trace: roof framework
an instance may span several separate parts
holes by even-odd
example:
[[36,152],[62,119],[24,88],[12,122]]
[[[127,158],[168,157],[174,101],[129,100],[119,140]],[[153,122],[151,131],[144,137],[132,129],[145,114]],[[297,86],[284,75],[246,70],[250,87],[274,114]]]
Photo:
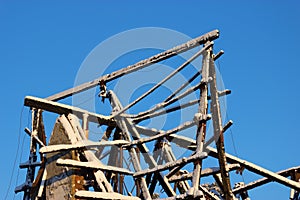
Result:
[[[250,199],[247,191],[254,188],[273,181],[277,182],[291,188],[290,199],[297,199],[300,191],[299,174],[300,167],[296,167],[275,173],[254,164],[231,155],[225,152],[224,141],[224,133],[232,124],[231,120],[223,124],[219,97],[230,94],[230,90],[218,91],[216,73],[214,62],[224,53],[213,53],[214,42],[219,36],[219,31],[215,30],[144,60],[68,90],[53,95],[45,99],[29,96],[25,97],[24,104],[32,109],[32,123],[31,130],[26,127],[25,131],[30,137],[30,153],[28,162],[21,164],[20,168],[27,168],[26,182],[16,188],[15,192],[24,192],[24,200],[31,199],[163,199],[224,199],[228,200],[239,199]],[[199,46],[200,50],[153,87],[128,105],[122,105],[118,97],[114,92],[106,89],[106,83],[172,57]],[[202,67],[185,83],[163,101],[155,105],[150,109],[134,114],[129,114],[128,109],[136,105],[193,62],[197,58],[202,58]],[[112,110],[111,115],[106,116],[79,108],[57,102],[58,101],[89,89],[100,85],[100,92],[103,98],[109,99]],[[171,113],[194,105],[198,105],[193,120],[184,122],[176,127],[168,130],[158,130],[138,124],[144,120]],[[240,173],[245,169],[262,176],[259,180],[248,183],[236,183],[234,187],[229,174],[233,169]],[[44,128],[43,111],[55,113],[59,115],[49,141],[46,140],[46,134]],[[90,122],[106,127],[106,130],[99,142],[88,140],[89,126]],[[189,150],[189,157],[177,158],[172,149],[172,143]],[[199,98],[185,103],[178,106],[174,104],[194,91],[200,94]],[[203,164],[209,157],[218,159],[218,167],[203,168]],[[197,127],[193,138],[183,136],[178,133],[191,127]],[[210,120],[213,126],[213,137],[207,137],[207,124]],[[214,183],[208,184],[201,184],[201,178],[209,176],[213,177]],[[158,186],[162,188],[164,195],[158,196],[157,191]],[[193,80],[198,80],[197,84],[187,88]],[[209,147],[210,143],[215,143],[216,148]],[[148,165],[145,169],[142,165],[143,161]],[[126,154],[130,155],[128,160],[124,159]],[[38,166],[38,172],[35,176],[35,171]],[[36,153],[40,153],[40,159]]]

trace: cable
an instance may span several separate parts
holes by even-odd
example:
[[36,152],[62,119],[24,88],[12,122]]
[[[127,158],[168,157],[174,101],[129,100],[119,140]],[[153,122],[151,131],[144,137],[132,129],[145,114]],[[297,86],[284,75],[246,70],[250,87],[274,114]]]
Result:
[[[5,196],[4,199],[5,200],[7,199],[9,192],[11,188],[13,176],[16,166],[16,164],[20,148],[21,131],[22,122],[22,118],[24,109],[24,105],[21,110],[20,117],[19,126],[19,130],[18,143],[15,159],[13,165],[12,171],[10,179],[8,186],[8,188]],[[14,197],[15,199],[15,196]]]

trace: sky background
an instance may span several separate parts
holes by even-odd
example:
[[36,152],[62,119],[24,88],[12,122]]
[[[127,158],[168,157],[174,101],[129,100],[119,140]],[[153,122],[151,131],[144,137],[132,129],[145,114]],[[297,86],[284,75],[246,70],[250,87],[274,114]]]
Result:
[[[226,151],[273,171],[277,171],[299,165],[300,161],[297,157],[300,135],[298,124],[300,109],[298,88],[300,84],[299,74],[300,16],[300,1],[250,1],[246,2],[236,1],[147,1],[143,3],[136,1],[87,1],[10,1],[0,0],[0,41],[1,93],[0,104],[2,114],[0,118],[1,128],[0,196],[4,198],[8,191],[7,199],[22,199],[22,194],[14,195],[14,188],[25,180],[25,170],[18,170],[18,162],[27,160],[29,144],[23,131],[24,127],[28,126],[28,109],[23,107],[23,100],[26,95],[45,97],[72,87],[79,67],[88,54],[102,41],[120,32],[135,28],[146,27],[162,27],[172,29],[194,37],[215,29],[220,29],[220,37],[216,42],[217,49],[224,49],[225,53],[218,63],[226,86],[233,93],[227,98],[229,118],[235,121],[230,133],[225,136]],[[276,183],[271,183],[248,192],[253,200],[271,199],[289,199],[289,189]],[[246,172],[244,178],[246,182],[259,178]],[[236,151],[232,148],[235,143]]]

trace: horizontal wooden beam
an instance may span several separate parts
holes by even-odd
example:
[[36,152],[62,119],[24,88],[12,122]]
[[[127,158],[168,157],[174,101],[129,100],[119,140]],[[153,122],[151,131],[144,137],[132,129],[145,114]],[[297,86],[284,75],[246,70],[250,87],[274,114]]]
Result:
[[[186,180],[191,180],[193,176],[193,173],[185,173],[187,174],[178,175],[174,175],[168,179],[170,183],[173,182],[181,181]],[[201,177],[204,177],[212,175],[218,173],[220,173],[220,171],[219,167],[214,167],[210,168],[207,168],[201,171]],[[239,164],[229,164],[228,166],[227,164],[228,170],[229,171],[235,170],[241,167],[240,166]]]
[[98,123],[101,125],[106,125],[113,126],[115,123],[113,119],[110,118],[112,117],[101,115],[102,114],[93,113],[83,109],[76,107],[56,102],[48,100],[41,98],[29,96],[26,96],[24,101],[24,105],[26,106],[44,110],[55,113],[60,114],[67,114],[71,113],[75,115],[79,118],[81,119],[83,118],[83,114],[87,114],[88,116],[88,121]]
[[88,162],[84,162],[68,159],[58,159],[56,163],[57,165],[62,166],[76,167],[83,168],[95,169],[117,173],[129,175],[133,175],[134,173],[126,169],[112,166],[108,166],[103,164],[99,161],[100,162],[92,161]]
[[207,153],[205,152],[201,152],[203,153],[198,153],[187,158],[184,157],[178,160],[172,162],[168,162],[163,165],[157,165],[156,167],[149,169],[144,170],[134,173],[133,177],[139,177],[156,172],[158,172],[174,168],[175,167],[182,165],[198,160],[203,159],[207,157]]
[[52,145],[46,146],[41,148],[39,152],[44,154],[45,153],[51,153],[61,151],[66,151],[78,149],[87,148],[91,148],[103,146],[115,146],[113,145],[120,146],[126,144],[130,143],[129,142],[124,140],[104,141],[96,142],[88,140],[81,140],[74,144],[66,144]]
[[75,198],[82,199],[89,199],[106,200],[116,199],[121,200],[141,200],[140,198],[131,196],[127,196],[114,192],[107,193],[105,192],[101,192],[83,191],[77,191],[75,194]]
[[105,75],[94,80],[80,85],[62,92],[58,93],[47,98],[48,100],[57,101],[73,95],[74,94],[87,90],[98,85],[101,80],[108,82],[123,76],[124,75],[131,73],[144,68],[152,64],[157,63],[161,61],[174,56],[178,54],[182,53],[198,46],[204,44],[208,41],[216,40],[219,36],[219,30],[214,30],[210,32],[189,41],[185,43],[163,52],[153,56],[147,59],[142,60],[134,64],[116,71],[110,74]]

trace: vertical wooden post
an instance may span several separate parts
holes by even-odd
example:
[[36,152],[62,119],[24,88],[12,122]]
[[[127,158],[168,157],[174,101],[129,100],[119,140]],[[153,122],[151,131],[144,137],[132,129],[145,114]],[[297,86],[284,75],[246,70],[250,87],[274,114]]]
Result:
[[229,174],[227,167],[226,168],[227,163],[225,155],[224,139],[223,134],[222,122],[220,108],[218,94],[215,69],[214,60],[211,54],[210,58],[209,67],[209,73],[212,80],[209,85],[210,85],[211,101],[211,107],[213,123],[214,135],[216,142],[217,149],[218,155],[218,159],[220,167],[221,174],[223,187],[224,189],[224,195],[226,200],[234,200],[235,198],[232,192],[230,183]]
[[[211,55],[211,49],[207,49],[203,54],[202,67],[202,78],[201,82],[205,84],[201,84],[200,91],[200,99],[198,111],[198,115],[202,115],[203,116],[207,115],[208,95],[208,88],[207,83],[208,85],[209,63],[209,59]],[[197,143],[196,153],[199,153],[203,151],[203,144],[205,139],[206,129],[206,121],[204,120],[205,121],[201,121],[197,124],[196,145]],[[192,182],[194,190],[194,195],[199,189],[199,185],[201,172],[202,162],[201,160],[197,160],[194,164],[194,168]]]
[[[122,194],[123,194],[123,190],[124,176],[123,174],[119,174],[119,193]],[[123,168],[123,148],[121,145],[120,149],[119,160],[119,167],[122,168]]]
[[83,116],[82,121],[82,125],[86,138],[88,138],[89,132],[89,125],[88,127],[89,123],[88,118],[89,115],[86,113],[84,113]]

